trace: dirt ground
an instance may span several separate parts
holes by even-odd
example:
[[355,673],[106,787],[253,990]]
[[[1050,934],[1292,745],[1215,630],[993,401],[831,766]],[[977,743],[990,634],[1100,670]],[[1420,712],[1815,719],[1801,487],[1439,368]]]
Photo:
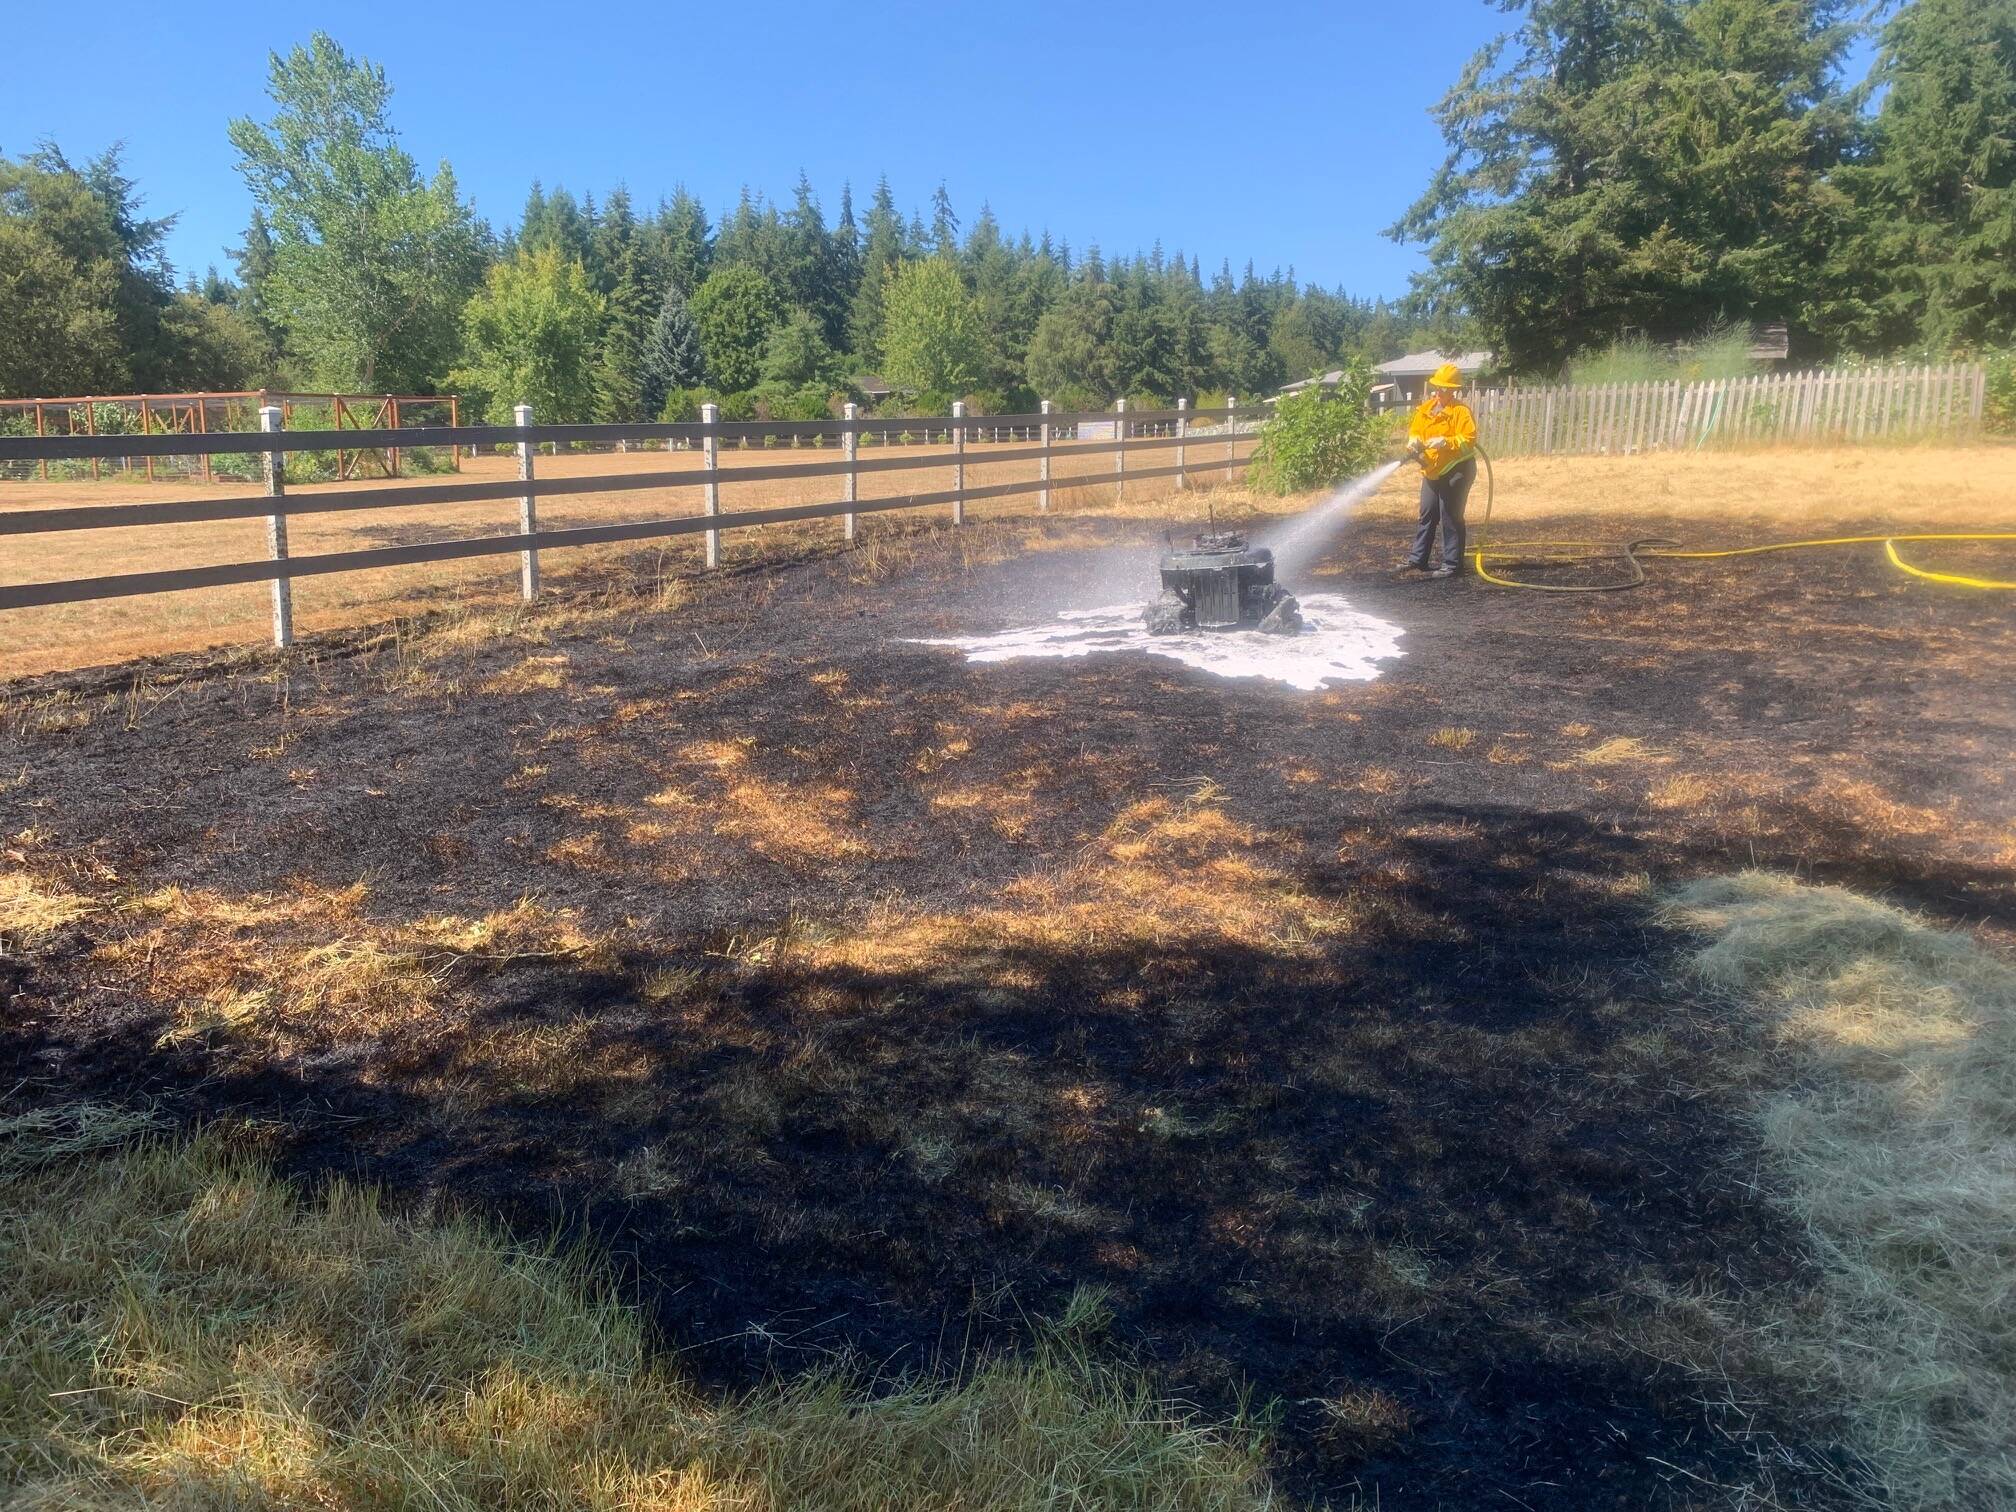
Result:
[[[1850,1472],[1828,1448],[1828,1408],[1773,1364],[1771,1321],[1809,1304],[1814,1278],[1802,1238],[1775,1209],[1743,1116],[1760,1051],[1739,1019],[1682,981],[1647,903],[1671,879],[1757,864],[1874,889],[2006,943],[2016,934],[2016,613],[2007,596],[1942,589],[1897,574],[1874,548],[1655,565],[1640,591],[1562,599],[1396,575],[1410,509],[1399,484],[1361,511],[1305,580],[1403,627],[1403,653],[1378,681],[1309,694],[1122,656],[975,665],[915,638],[1006,629],[1139,583],[1161,540],[1152,520],[1014,516],[672,587],[636,552],[527,615],[460,616],[206,671],[201,659],[14,683],[5,711],[0,798],[16,936],[0,963],[0,1083],[18,1100],[109,1089],[197,1119],[231,1118],[300,1172],[361,1172],[413,1201],[460,1203],[593,1237],[699,1373],[724,1388],[841,1353],[897,1369],[944,1365],[1092,1282],[1110,1291],[1110,1345],[1213,1410],[1247,1399],[1277,1417],[1277,1474],[1296,1498],[1399,1508],[1843,1505]],[[1740,543],[1750,532],[2016,526],[2006,450],[1506,463],[1495,518],[1506,534]],[[1924,559],[1996,573],[1991,548],[1948,545]]]

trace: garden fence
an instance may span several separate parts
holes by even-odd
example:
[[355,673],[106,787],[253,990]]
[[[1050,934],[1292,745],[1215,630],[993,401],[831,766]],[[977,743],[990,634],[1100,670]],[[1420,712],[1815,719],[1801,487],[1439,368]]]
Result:
[[[457,396],[374,395],[257,390],[0,399],[0,437],[97,437],[257,433],[261,408],[278,406],[287,429],[346,431],[398,431],[409,428],[460,425]],[[100,480],[112,472],[124,481],[256,479],[256,458],[224,451],[195,449],[163,455],[136,448],[74,458],[0,459],[0,480],[60,481],[72,477]],[[292,471],[299,482],[400,476],[405,472],[459,471],[459,455],[453,447],[416,449],[411,445],[364,446],[341,434],[323,453],[298,456]]]
[[1487,448],[1496,456],[1544,454],[1630,454],[1658,450],[1692,450],[1794,442],[1925,439],[1970,434],[1981,425],[1986,393],[1986,370],[1976,362],[1867,368],[1791,371],[1738,378],[1488,390],[1469,397]]
[[[446,426],[334,431],[288,430],[280,405],[264,406],[255,433],[0,436],[0,465],[176,458],[208,453],[256,462],[264,481],[264,494],[0,510],[0,536],[29,536],[54,532],[265,519],[267,555],[260,560],[0,586],[0,610],[267,581],[272,583],[274,641],[284,647],[293,640],[291,583],[295,578],[503,554],[520,555],[522,597],[537,597],[542,550],[703,534],[706,566],[718,566],[720,531],[835,517],[850,542],[861,514],[944,506],[957,526],[970,502],[1034,493],[1047,512],[1053,489],[1105,483],[1121,495],[1131,481],[1173,477],[1183,489],[1194,475],[1238,469],[1249,462],[1256,424],[1270,412],[1264,403],[1241,408],[1230,397],[1225,407],[1192,409],[1185,400],[1169,410],[1055,411],[1048,402],[1034,415],[970,417],[956,404],[950,417],[861,417],[850,404],[845,418],[820,421],[722,421],[711,404],[696,423],[542,425],[521,405],[511,426]],[[290,516],[476,501],[517,502],[517,532],[293,556],[287,547]],[[517,479],[375,487],[289,495],[290,458],[327,453],[340,444],[348,448],[511,448],[517,453]],[[553,530],[537,524],[539,499],[610,492],[700,488],[701,513]],[[702,450],[701,468],[538,478],[538,448],[605,450],[619,445]],[[842,496],[832,502],[721,512],[721,485],[833,477]],[[858,495],[862,474],[949,468],[952,488],[866,499]],[[972,455],[972,462],[1037,461],[1037,478],[968,486],[969,437],[1034,437]],[[797,446],[809,440],[839,448],[840,458],[723,467],[721,448]],[[1111,457],[1103,470],[1052,477],[1053,459]],[[890,437],[893,454],[862,457],[863,442]],[[916,453],[899,444],[920,439],[943,449]]]

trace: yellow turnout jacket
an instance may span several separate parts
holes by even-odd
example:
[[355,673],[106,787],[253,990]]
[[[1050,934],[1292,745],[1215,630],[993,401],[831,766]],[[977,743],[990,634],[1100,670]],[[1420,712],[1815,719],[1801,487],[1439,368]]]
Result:
[[1430,479],[1438,478],[1475,454],[1478,428],[1471,411],[1460,402],[1445,401],[1438,413],[1430,399],[1422,403],[1412,414],[1409,426],[1409,438],[1423,443],[1423,473]]

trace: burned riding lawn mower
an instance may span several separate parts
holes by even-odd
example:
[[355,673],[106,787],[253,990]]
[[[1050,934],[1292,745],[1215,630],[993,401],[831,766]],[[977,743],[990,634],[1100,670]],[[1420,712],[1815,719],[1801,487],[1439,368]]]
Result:
[[1166,553],[1160,563],[1161,595],[1144,609],[1144,621],[1149,634],[1162,635],[1192,631],[1253,629],[1267,634],[1292,635],[1304,629],[1297,599],[1274,581],[1274,557],[1266,547],[1249,547],[1243,534],[1213,533],[1196,535],[1191,546]]

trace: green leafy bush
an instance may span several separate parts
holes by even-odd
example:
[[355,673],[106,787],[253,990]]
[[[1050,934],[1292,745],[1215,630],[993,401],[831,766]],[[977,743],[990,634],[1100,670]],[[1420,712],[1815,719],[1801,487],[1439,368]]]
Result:
[[1987,376],[1984,424],[1990,431],[2001,434],[2016,434],[2016,346],[1983,353]]
[[765,383],[753,391],[755,418],[779,421],[815,420],[831,418],[830,392],[824,383],[814,382],[795,386],[779,383]]
[[667,391],[658,418],[663,423],[686,423],[701,421],[703,404],[717,401],[718,397],[712,389],[702,386],[673,388]]
[[720,413],[719,418],[725,421],[748,421],[760,418],[757,413],[757,397],[754,391],[746,389],[722,394],[718,401]]
[[1368,469],[1379,456],[1388,429],[1369,411],[1370,369],[1361,359],[1346,367],[1335,389],[1317,385],[1281,399],[1260,432],[1260,441],[1249,476],[1254,487],[1282,495],[1329,486]]

